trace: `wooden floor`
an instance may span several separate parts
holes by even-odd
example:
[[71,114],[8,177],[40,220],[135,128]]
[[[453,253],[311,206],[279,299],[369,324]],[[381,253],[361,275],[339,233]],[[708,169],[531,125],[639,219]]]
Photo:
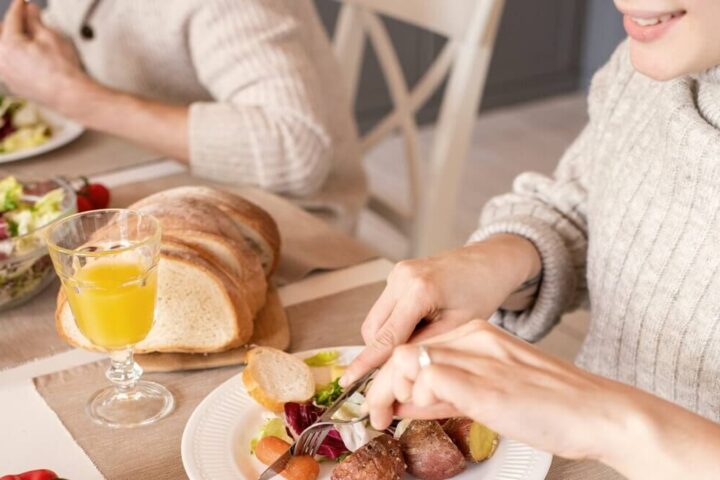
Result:
[[[585,97],[582,93],[492,111],[480,115],[474,128],[471,149],[463,176],[455,233],[458,246],[462,245],[475,228],[482,207],[491,197],[509,191],[514,177],[521,172],[531,170],[550,175],[564,151],[582,129],[587,119]],[[391,139],[384,143],[368,156],[366,165],[372,189],[400,202],[406,195],[401,140]],[[574,358],[587,331],[589,320],[587,312],[577,312],[566,316],[553,332],[539,343],[542,348],[568,359]],[[405,240],[390,230],[371,214],[365,213],[361,219],[358,235],[391,258],[401,259],[405,250]],[[432,142],[433,128],[428,126],[421,131],[421,151],[427,151]]]

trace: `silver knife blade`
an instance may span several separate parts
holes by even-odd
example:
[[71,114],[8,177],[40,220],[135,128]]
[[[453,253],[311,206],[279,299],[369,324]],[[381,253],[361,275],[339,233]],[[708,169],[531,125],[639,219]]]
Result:
[[291,447],[279,458],[262,473],[258,480],[269,480],[280,474],[285,468],[289,462],[292,457],[292,453],[293,448]]

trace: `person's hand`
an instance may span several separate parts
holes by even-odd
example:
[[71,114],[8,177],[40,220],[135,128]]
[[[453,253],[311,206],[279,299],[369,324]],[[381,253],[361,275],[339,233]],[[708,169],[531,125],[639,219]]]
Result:
[[[540,259],[533,245],[526,239],[513,235],[497,235],[487,240],[429,258],[399,262],[388,276],[386,287],[366,317],[361,331],[366,347],[348,368],[340,383],[347,386],[371,369],[380,365],[388,359],[394,347],[410,340],[417,341],[451,330],[473,318],[488,318],[517,287],[540,271]],[[416,330],[421,320],[424,324],[422,329]]]
[[466,416],[487,425],[501,434],[544,450],[570,458],[600,458],[603,452],[598,450],[598,444],[606,435],[608,441],[619,441],[608,434],[618,433],[613,428],[614,409],[620,409],[626,387],[586,372],[565,361],[549,355],[484,321],[474,320],[453,331],[424,343],[432,363],[424,368],[418,366],[419,345],[404,345],[396,348],[391,358],[377,375],[368,393],[366,400],[373,426],[381,430],[389,425],[394,415],[404,418],[445,418],[453,416]]
[[70,89],[80,88],[81,82],[88,80],[82,70],[79,59],[73,45],[59,34],[45,26],[40,17],[40,10],[37,5],[19,0],[14,0],[10,6],[0,27],[0,79],[14,95],[20,96],[59,110]]

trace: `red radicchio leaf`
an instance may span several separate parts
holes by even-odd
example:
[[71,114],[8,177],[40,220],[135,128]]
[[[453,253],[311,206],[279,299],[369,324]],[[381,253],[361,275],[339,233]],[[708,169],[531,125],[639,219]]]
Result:
[[8,111],[2,117],[2,124],[0,127],[0,140],[2,140],[16,131],[16,128],[13,126],[11,117]]
[[[310,403],[301,404],[289,402],[284,405],[285,417],[286,423],[292,436],[296,438],[309,426],[315,422],[321,416],[325,409]],[[332,428],[316,453],[334,460],[350,450],[344,444],[338,431]]]
[[10,235],[9,226],[7,222],[4,218],[0,218],[0,240],[4,240],[10,237]]

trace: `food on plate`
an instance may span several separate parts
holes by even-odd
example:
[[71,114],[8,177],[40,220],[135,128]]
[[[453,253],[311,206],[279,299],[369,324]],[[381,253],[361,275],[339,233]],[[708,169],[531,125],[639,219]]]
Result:
[[[186,196],[184,200],[172,190],[152,195],[129,207],[158,217],[163,230],[161,253],[158,268],[158,291],[154,326],[147,337],[136,345],[136,353],[168,352],[189,353],[209,353],[224,352],[247,344],[253,333],[255,318],[266,303],[268,283],[261,261],[261,257],[251,246],[253,239],[249,239],[237,225],[238,220],[216,207],[208,192],[214,191],[203,187],[204,197],[191,198],[190,194],[196,187],[185,187]],[[60,335],[73,345],[87,349],[96,349],[82,335],[76,325],[65,296],[61,291],[56,312],[56,326]],[[263,211],[262,215],[254,217],[247,222],[264,223],[264,231],[277,233],[277,227],[271,217],[257,206],[247,207],[248,202],[240,197],[225,193],[221,195],[227,202],[242,206],[248,212]],[[279,255],[279,250],[272,249],[272,263]],[[274,245],[279,248],[279,236],[275,236]]]
[[[315,480],[319,473],[319,463],[313,458],[309,456],[293,456],[281,473],[283,477],[289,480]],[[277,437],[269,436],[260,440],[257,445],[255,453],[258,459],[266,465],[270,465],[283,455],[290,447],[291,444]]]
[[249,353],[247,365],[242,374],[243,382],[250,396],[266,408],[275,412],[282,412],[287,402],[302,403],[311,400],[315,392],[315,382],[309,367],[300,359],[294,356],[273,348],[260,347],[254,349]]
[[35,105],[25,100],[15,97],[0,95],[0,154],[11,153],[41,145],[49,140],[52,134],[52,130],[49,124],[43,119]]
[[384,434],[375,438],[346,458],[332,470],[331,480],[399,480],[403,478],[406,467],[405,461],[402,454],[400,442],[389,435]]
[[[236,195],[202,186],[187,186],[168,190],[149,196],[130,207],[153,214],[160,218],[164,230],[175,230],[178,223],[176,216],[182,218],[187,226],[192,225],[194,230],[228,237],[247,244],[259,257],[264,270],[268,277],[276,270],[279,261],[280,237],[276,224],[270,215],[258,206]],[[188,215],[186,208],[193,206],[203,206],[202,215]]]
[[277,417],[268,417],[256,436],[251,440],[250,444],[251,450],[250,448],[251,453],[255,453],[257,445],[263,438],[270,436],[278,438],[289,443],[293,441],[287,432],[287,428],[283,420]]
[[44,227],[61,217],[74,212],[74,196],[71,187],[60,180],[29,182],[20,182],[15,177],[9,176],[0,180],[0,306],[6,308],[29,298],[35,293],[40,291],[54,276],[42,233]]
[[443,429],[448,436],[463,454],[468,461],[475,462],[481,462],[491,457],[494,453],[497,447],[499,440],[498,434],[484,425],[469,418],[465,417],[454,417],[447,420],[443,425]]
[[[421,479],[434,480],[448,479],[462,472],[466,466],[466,458],[475,463],[492,457],[498,442],[497,434],[468,418],[457,417],[448,420],[441,426],[441,422],[403,419],[395,422],[393,427],[383,432],[374,430],[367,421],[334,425],[318,449],[315,459],[338,462],[332,473],[332,480],[361,479],[374,480],[401,479],[406,471]],[[253,354],[242,376],[248,392],[259,404],[277,413],[267,417],[258,433],[250,442],[250,451],[266,464],[270,463],[287,449],[292,441],[297,440],[303,431],[318,420],[343,391],[338,381],[343,369],[340,352],[333,350],[322,351],[296,363],[291,361],[294,356],[269,349],[256,349],[261,354],[253,361]],[[334,420],[351,421],[363,416],[362,406],[365,400],[363,392],[356,392],[345,400],[333,416]],[[289,390],[298,390],[306,400],[281,402],[280,396]],[[267,387],[259,390],[256,379],[258,368],[267,380]],[[278,409],[278,405],[282,406],[282,415]],[[307,477],[295,477],[302,480]]]
[[400,437],[400,441],[408,472],[422,480],[442,480],[455,476],[464,470],[466,466],[465,457],[444,431],[440,424],[433,420],[412,420]]

